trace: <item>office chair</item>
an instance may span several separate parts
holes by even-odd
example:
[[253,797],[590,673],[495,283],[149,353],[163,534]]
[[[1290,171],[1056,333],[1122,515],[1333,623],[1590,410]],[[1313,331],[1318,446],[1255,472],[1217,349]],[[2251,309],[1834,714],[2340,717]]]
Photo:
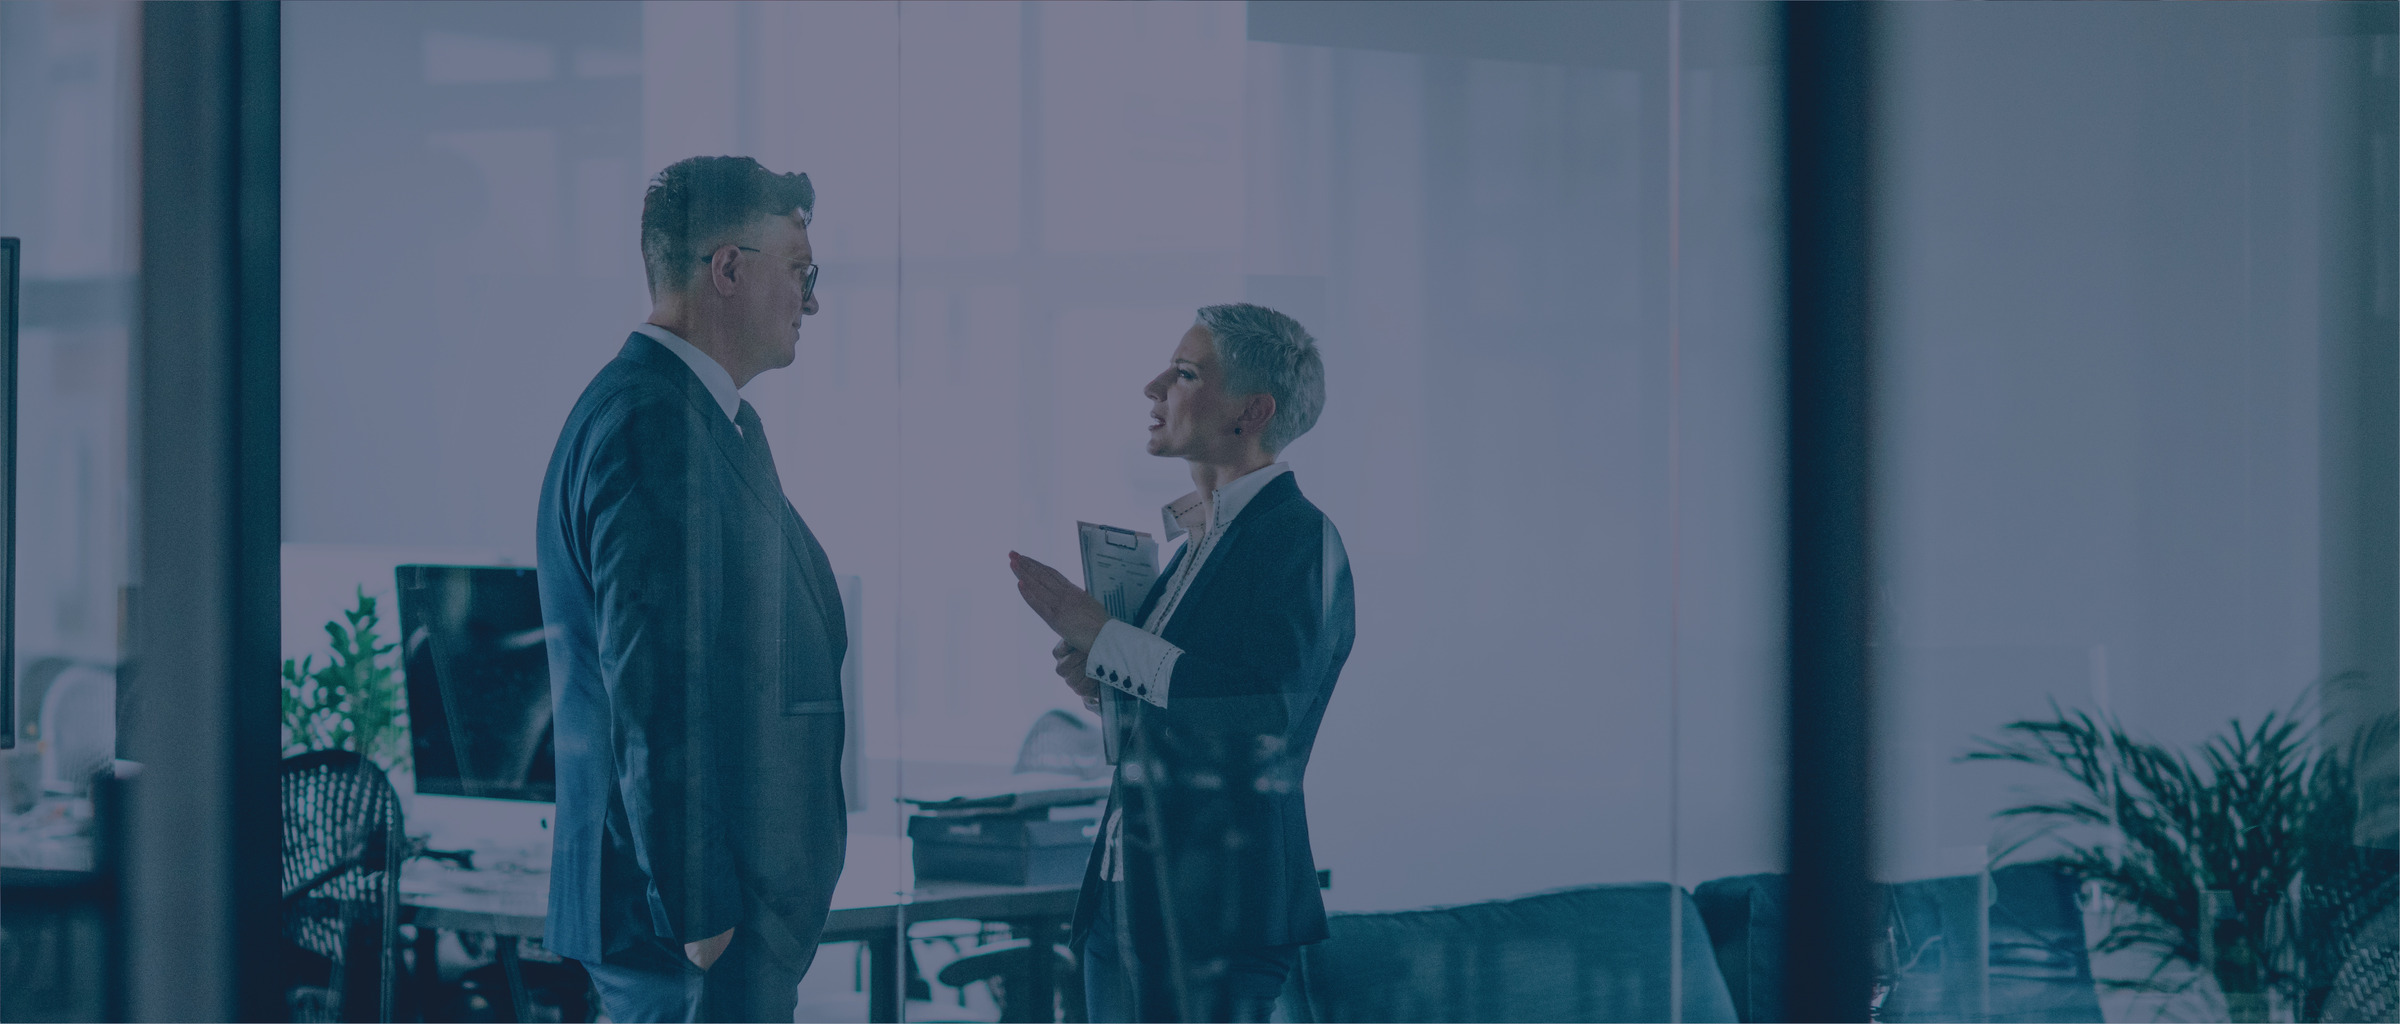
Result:
[[[1051,1020],[1051,1006],[1014,1006],[1010,1000],[1008,980],[1029,975],[1034,944],[1029,938],[1015,937],[987,943],[944,965],[936,974],[936,980],[945,986],[962,989],[979,981],[986,983],[1003,1020]],[[1049,948],[1054,959],[1052,971],[1065,1020],[1080,1021],[1087,1019],[1078,965],[1065,946],[1063,928]]]
[[[986,983],[1005,1020],[1046,1018],[1050,1007],[1009,1007],[1008,979],[1024,977],[1031,967],[1034,943],[1027,937],[1011,936],[1007,927],[979,926],[972,935],[973,947],[964,946],[967,934],[931,936],[932,940],[946,942],[957,956],[937,970],[935,981],[959,990],[977,982]],[[1062,710],[1044,711],[1029,728],[1012,771],[1019,774],[1039,772],[1093,779],[1109,773],[1099,732],[1088,721]],[[1074,960],[1061,935],[1051,945],[1053,978],[1060,979],[1059,990],[1069,1020],[1083,1019],[1083,995]]]
[[17,681],[16,702],[17,743],[24,749],[31,750],[42,736],[39,721],[39,711],[44,705],[48,690],[55,680],[78,663],[73,659],[56,655],[33,659],[21,672]]
[[64,665],[45,686],[38,717],[41,784],[45,793],[88,795],[92,776],[110,765],[116,750],[116,678],[112,671],[87,665]]
[[1043,713],[1029,729],[1012,770],[1016,773],[1043,772],[1093,779],[1109,773],[1099,731],[1083,719],[1064,711],[1053,709]]
[[284,760],[281,775],[283,824],[282,887],[287,998],[294,1021],[391,1021],[393,1009],[403,822],[398,796],[382,770],[355,752],[323,749]]
[[2298,1019],[2348,1022],[2393,1020],[2400,1011],[2400,874],[2390,851],[2375,851],[2377,861],[2351,885],[2306,885],[2301,927],[2321,930],[2322,938],[2306,944],[2319,958],[2305,965],[2312,977],[2325,979],[2308,993],[2308,1001],[2317,1005],[2314,1013],[2306,1013]]

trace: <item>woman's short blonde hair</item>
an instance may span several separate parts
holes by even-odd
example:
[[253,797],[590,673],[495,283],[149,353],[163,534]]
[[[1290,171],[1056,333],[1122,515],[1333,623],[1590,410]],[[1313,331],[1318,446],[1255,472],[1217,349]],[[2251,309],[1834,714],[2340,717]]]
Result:
[[1196,322],[1209,331],[1225,376],[1225,390],[1234,395],[1265,393],[1274,398],[1276,411],[1262,432],[1261,447],[1269,453],[1279,452],[1315,425],[1324,404],[1324,368],[1314,339],[1297,320],[1277,311],[1245,302],[1201,307]]

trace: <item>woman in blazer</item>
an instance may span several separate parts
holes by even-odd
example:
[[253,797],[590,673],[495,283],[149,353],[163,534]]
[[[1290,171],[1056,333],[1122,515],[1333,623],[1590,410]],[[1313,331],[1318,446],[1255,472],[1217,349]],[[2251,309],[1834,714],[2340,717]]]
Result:
[[1260,306],[1234,304],[1205,307],[1143,392],[1152,402],[1148,452],[1187,461],[1196,489],[1161,509],[1167,541],[1183,540],[1132,621],[1113,620],[1095,599],[1047,565],[1011,552],[1011,566],[1027,604],[1059,635],[1056,670],[1095,712],[1108,705],[1119,763],[1077,908],[1072,940],[1083,965],[1092,1021],[1265,1020],[1302,946],[1326,937],[1325,917],[1308,836],[1302,782],[1320,721],[1354,638],[1352,578],[1339,534],[1275,456],[1314,424],[1323,405],[1323,367],[1312,337],[1292,318]]

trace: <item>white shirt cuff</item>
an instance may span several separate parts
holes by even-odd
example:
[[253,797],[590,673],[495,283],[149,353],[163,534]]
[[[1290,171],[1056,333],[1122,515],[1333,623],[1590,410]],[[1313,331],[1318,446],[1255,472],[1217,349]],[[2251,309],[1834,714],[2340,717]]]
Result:
[[1086,677],[1116,688],[1161,708],[1167,707],[1169,685],[1175,664],[1182,653],[1181,649],[1157,636],[1119,620],[1112,619],[1103,626],[1086,660]]

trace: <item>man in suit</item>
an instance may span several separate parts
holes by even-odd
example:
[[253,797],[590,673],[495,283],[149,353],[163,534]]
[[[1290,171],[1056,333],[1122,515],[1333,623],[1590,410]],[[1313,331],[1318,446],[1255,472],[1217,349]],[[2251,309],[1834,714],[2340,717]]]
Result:
[[813,957],[845,854],[846,813],[839,769],[845,728],[838,679],[848,636],[836,582],[822,548],[785,496],[757,414],[737,390],[762,371],[791,364],[804,317],[818,312],[808,228],[814,193],[805,174],[774,174],[747,157],[696,157],[662,170],[645,195],[641,243],[654,309],[583,393],[564,425],[544,482],[537,526],[539,578],[554,698],[558,798],[546,946],[588,968],[611,1019],[791,1021],[799,982]]
[[1054,569],[1012,552],[1010,561],[1026,603],[1060,636],[1056,670],[1094,710],[1113,702],[1122,754],[1075,916],[1073,943],[1083,959],[1089,1017],[1094,1021],[1266,1020],[1302,945],[1321,941],[1328,933],[1308,833],[1302,782],[1330,696],[1354,641],[1353,584],[1345,549],[1332,522],[1302,494],[1280,451],[1315,424],[1324,402],[1323,366],[1313,338],[1291,317],[1251,304],[1206,306],[1143,392],[1152,401],[1148,453],[1185,459],[1197,489],[1161,508],[1166,535],[1184,540],[1131,621],[1120,621]]

